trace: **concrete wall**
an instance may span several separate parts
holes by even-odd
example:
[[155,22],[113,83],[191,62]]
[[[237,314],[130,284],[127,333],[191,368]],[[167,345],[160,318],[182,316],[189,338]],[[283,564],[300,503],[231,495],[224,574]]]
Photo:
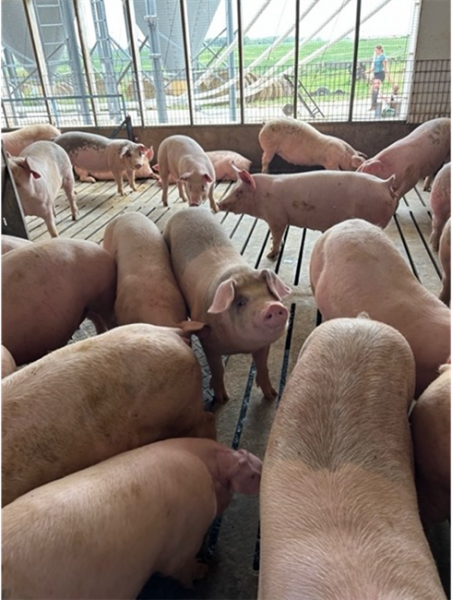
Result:
[[451,55],[451,34],[450,30],[451,16],[451,4],[450,0],[422,0],[418,35],[415,58],[418,60],[449,59]]

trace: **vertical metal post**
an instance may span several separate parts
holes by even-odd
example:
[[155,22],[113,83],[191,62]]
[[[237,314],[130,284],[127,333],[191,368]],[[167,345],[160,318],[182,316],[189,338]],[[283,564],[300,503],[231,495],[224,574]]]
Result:
[[193,85],[191,52],[191,48],[189,32],[189,26],[185,0],[180,0],[180,9],[182,30],[182,34],[184,49],[185,68],[186,72],[187,94],[189,110],[189,115],[190,125],[194,125],[193,102]]
[[82,97],[77,101],[82,114],[84,123],[91,125],[93,121],[91,115],[90,105],[86,96],[86,88],[83,73],[82,64],[80,58],[76,40],[76,32],[74,26],[74,15],[69,3],[62,1],[60,5],[62,20],[67,36],[67,47],[68,55],[73,75],[74,87],[74,95]]
[[118,117],[120,120],[122,117],[118,100],[115,96],[117,95],[115,71],[111,49],[105,11],[104,0],[91,0],[91,6],[97,42],[100,49],[100,57],[106,77],[105,86],[107,94],[112,96],[108,101],[109,109],[111,118]]
[[74,4],[75,20],[80,41],[83,61],[84,69],[85,67],[86,78],[91,107],[91,114],[94,120],[94,125],[98,127],[96,108],[93,97],[96,93],[94,85],[92,64],[88,46],[85,36],[86,27],[84,21],[84,13],[80,9],[80,0],[74,0]]
[[297,114],[298,96],[298,91],[299,69],[299,55],[300,23],[300,0],[295,0],[295,40],[294,57],[295,61],[294,68],[294,96],[293,113],[295,120],[298,116]]
[[155,91],[159,121],[161,123],[167,123],[168,120],[164,87],[164,81],[162,65],[162,58],[160,46],[158,26],[158,21],[155,0],[148,0],[147,4],[147,8],[150,14],[144,17],[148,24],[149,30],[149,36],[151,51],[150,57],[153,63],[153,70]]
[[239,83],[240,105],[240,123],[243,124],[245,123],[245,117],[244,110],[245,106],[244,85],[244,79],[243,75],[244,71],[243,48],[243,36],[241,6],[241,0],[237,0],[237,23],[238,29],[237,33],[238,39],[238,50],[239,72]]
[[[235,62],[234,53],[232,52],[228,58],[228,74],[229,82],[233,82],[229,87],[229,106],[230,120],[234,122],[236,119],[237,110],[236,101],[235,74]],[[226,0],[226,30],[227,46],[231,45],[234,39],[233,18],[233,11],[232,0]]]
[[134,6],[129,0],[125,0],[123,7],[124,15],[127,27],[129,50],[132,61],[132,78],[136,85],[136,89],[138,104],[138,111],[140,118],[140,126],[145,126],[144,117],[144,97],[145,99],[142,81],[142,70],[140,53],[140,49],[137,44],[134,34],[134,27],[136,20]]
[[[19,81],[18,79],[13,56],[9,48],[4,47],[3,50],[5,61],[2,61],[2,67],[5,83],[9,81],[13,88],[12,98],[19,99],[21,95],[19,87]],[[16,115],[15,102],[11,102],[10,105],[11,114],[16,126],[18,124]],[[6,85],[8,95],[11,99],[10,89],[10,85]],[[6,112],[4,108],[4,113],[6,117]]]
[[352,75],[350,99],[349,110],[348,122],[352,122],[353,116],[353,110],[355,93],[356,83],[357,64],[358,56],[360,28],[361,12],[361,0],[357,0],[356,14],[355,29],[355,35],[353,57]]

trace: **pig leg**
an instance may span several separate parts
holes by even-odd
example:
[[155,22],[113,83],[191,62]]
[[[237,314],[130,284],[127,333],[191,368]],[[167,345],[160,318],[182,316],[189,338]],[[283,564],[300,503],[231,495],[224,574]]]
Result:
[[211,373],[210,386],[213,390],[215,400],[221,403],[226,403],[229,399],[224,383],[224,368],[221,355],[213,352],[205,346],[201,339],[201,341]]
[[121,196],[125,196],[124,190],[123,187],[123,183],[122,172],[115,172],[114,174],[114,178],[117,185],[117,191]]
[[177,184],[178,189],[179,193],[179,197],[184,201],[182,202],[187,202],[188,200],[185,193],[185,182],[178,179]]
[[54,213],[54,208],[52,205],[52,209],[49,210],[47,214],[43,217],[49,232],[52,237],[57,237],[59,236],[58,232],[56,228]]
[[130,186],[133,191],[137,191],[137,188],[135,182],[135,170],[131,169],[127,169],[126,172],[127,178]]
[[201,579],[205,577],[209,569],[208,565],[200,562],[194,559],[186,563],[186,565],[182,569],[175,573],[171,573],[170,575],[179,581],[186,588],[193,588],[193,581]]
[[74,222],[77,218],[78,214],[78,210],[75,197],[74,182],[73,176],[71,172],[71,174],[63,178],[63,182],[62,186],[66,194],[71,209],[72,219]]
[[164,174],[160,173],[160,181],[162,189],[162,202],[164,206],[168,206],[168,174],[162,175]]
[[281,247],[282,238],[286,227],[286,223],[281,224],[281,223],[276,224],[272,223],[271,227],[270,227],[272,239],[272,246],[270,252],[266,255],[270,259],[276,259],[280,251]]
[[86,170],[76,166],[74,166],[74,170],[77,175],[78,175],[80,182],[84,182],[95,183],[96,181],[97,180],[93,177],[89,176],[89,172]]
[[211,211],[215,213],[219,211],[218,205],[217,204],[214,198],[214,184],[212,183],[209,189],[209,196],[208,194]]
[[444,223],[439,220],[434,214],[432,220],[432,231],[430,239],[431,247],[432,245],[433,250],[437,252],[439,248],[439,241],[441,236],[442,228],[444,227]]
[[271,161],[274,157],[276,153],[272,150],[266,149],[263,151],[262,162],[262,173],[268,173],[269,171],[269,165]]
[[268,358],[270,347],[269,345],[251,354],[256,368],[256,385],[261,388],[263,394],[266,399],[273,399],[277,394],[272,385],[269,377],[268,362]]

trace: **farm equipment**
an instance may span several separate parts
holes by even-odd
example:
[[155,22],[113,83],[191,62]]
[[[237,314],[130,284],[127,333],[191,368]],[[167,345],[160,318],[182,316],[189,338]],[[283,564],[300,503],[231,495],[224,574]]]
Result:
[[[297,95],[300,102],[308,112],[311,117],[315,118],[318,113],[324,118],[324,115],[319,107],[316,103],[312,96],[303,84],[299,78],[297,84],[297,89],[295,87],[294,78],[284,73],[284,77],[294,91],[296,89]],[[283,107],[283,111],[286,116],[293,116],[293,104],[287,104]],[[308,100],[313,106],[313,108],[310,107],[305,99],[305,96]],[[299,91],[302,90],[303,94]]]

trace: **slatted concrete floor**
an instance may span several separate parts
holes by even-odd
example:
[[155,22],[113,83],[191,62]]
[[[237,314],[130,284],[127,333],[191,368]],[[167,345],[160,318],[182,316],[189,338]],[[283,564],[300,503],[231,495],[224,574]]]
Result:
[[[273,267],[294,292],[285,301],[290,311],[290,325],[285,335],[272,346],[270,357],[270,375],[274,386],[281,396],[287,378],[294,365],[303,342],[318,322],[317,310],[309,287],[309,262],[312,248],[321,233],[292,227],[286,231],[283,251],[275,263],[265,257],[270,247],[269,231],[266,222],[249,216],[220,213],[215,216],[223,224],[235,246],[254,268]],[[193,591],[183,590],[170,581],[156,583],[154,578],[142,593],[141,598],[210,598],[221,599],[256,598],[258,566],[258,502],[257,497],[235,497],[211,535],[207,547],[207,555],[211,556],[211,569],[205,580],[197,583]],[[105,226],[118,214],[130,211],[139,211],[149,217],[162,229],[172,211],[188,209],[177,196],[177,188],[172,185],[168,209],[162,206],[160,188],[154,180],[142,180],[137,192],[129,193],[123,198],[117,195],[115,182],[77,183],[77,198],[80,214],[77,222],[72,222],[66,198],[61,193],[56,202],[57,227],[61,236],[102,242]],[[231,399],[225,406],[211,406],[211,397],[208,387],[208,373],[205,367],[205,399],[216,414],[219,441],[234,447],[244,447],[262,458],[277,402],[263,399],[258,388],[253,384],[254,374],[250,355],[237,355],[227,358],[225,382]],[[429,194],[419,185],[400,202],[397,213],[385,230],[424,286],[437,295],[441,287],[439,265],[437,255],[431,251],[428,241],[431,230],[431,216],[428,205]],[[26,217],[32,241],[47,239],[50,237],[41,219]],[[231,184],[221,183],[216,186],[215,195],[219,200]],[[92,334],[86,320],[75,338]],[[198,345],[197,352],[204,367],[203,357]]]

